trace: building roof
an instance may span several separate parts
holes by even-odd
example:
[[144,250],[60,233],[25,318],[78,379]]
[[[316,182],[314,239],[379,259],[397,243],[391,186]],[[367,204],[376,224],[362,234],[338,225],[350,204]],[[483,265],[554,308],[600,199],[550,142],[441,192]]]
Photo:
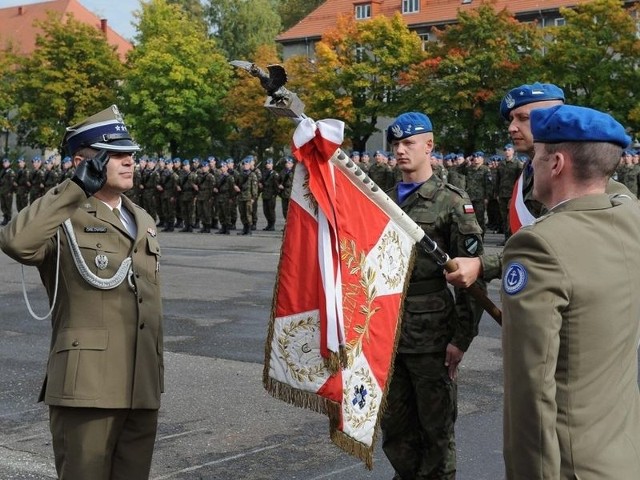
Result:
[[101,19],[86,8],[77,0],[52,0],[39,3],[8,7],[0,9],[0,49],[4,49],[10,43],[14,45],[19,53],[29,55],[34,51],[37,34],[41,33],[41,29],[33,24],[37,20],[45,20],[49,11],[56,12],[60,19],[66,18],[69,14],[73,14],[74,19],[83,23],[94,26],[104,32],[108,43],[116,47],[120,59],[124,60],[127,52],[133,48],[132,44],[108,26],[107,19]]
[[[402,0],[327,0],[315,10],[297,24],[277,37],[277,41],[284,43],[306,39],[319,39],[325,31],[335,28],[337,18],[342,15],[355,16],[355,5],[370,3],[376,4],[378,15],[392,16],[397,12],[401,12]],[[419,12],[403,14],[407,24],[410,28],[422,25],[440,25],[454,22],[459,10],[466,11],[473,10],[482,4],[483,0],[420,0]],[[590,0],[495,0],[495,8],[499,11],[505,8],[516,15],[556,10],[561,7],[570,7]]]

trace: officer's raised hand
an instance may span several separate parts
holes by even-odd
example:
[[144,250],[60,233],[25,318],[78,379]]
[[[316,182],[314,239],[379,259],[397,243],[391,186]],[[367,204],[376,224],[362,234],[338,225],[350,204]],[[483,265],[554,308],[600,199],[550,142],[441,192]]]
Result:
[[105,150],[100,150],[96,156],[90,159],[83,159],[77,166],[72,180],[80,186],[88,197],[92,196],[104,186],[107,180],[106,167],[109,160],[109,152]]

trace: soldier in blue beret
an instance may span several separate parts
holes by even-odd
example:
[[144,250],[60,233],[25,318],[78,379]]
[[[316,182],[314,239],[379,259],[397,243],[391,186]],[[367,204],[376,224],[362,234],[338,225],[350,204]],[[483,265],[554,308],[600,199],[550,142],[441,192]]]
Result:
[[[466,292],[456,290],[455,295],[447,288],[442,269],[423,251],[419,250],[404,303],[402,325],[387,400],[387,408],[382,418],[383,449],[396,472],[396,478],[409,479],[425,478],[454,479],[456,470],[454,426],[457,407],[457,371],[459,363],[477,332],[477,323],[480,316]],[[403,179],[390,192],[391,198],[435,240],[448,254],[472,256],[482,253],[482,231],[476,220],[470,199],[464,191],[444,182],[434,174],[430,160],[434,146],[433,126],[428,116],[419,112],[408,112],[397,117],[386,130],[387,141],[392,146]]]
[[623,126],[606,113],[569,104],[531,111],[531,128],[534,140],[534,196],[546,206],[548,213],[512,236],[504,250],[505,271],[502,281],[504,393],[504,455],[507,479],[554,478],[635,479],[640,471],[640,396],[638,390],[638,343],[640,339],[640,296],[633,293],[633,286],[640,284],[640,269],[634,267],[640,257],[640,211],[637,200],[625,195],[611,195],[606,192],[609,179],[618,164],[621,152],[631,142]]

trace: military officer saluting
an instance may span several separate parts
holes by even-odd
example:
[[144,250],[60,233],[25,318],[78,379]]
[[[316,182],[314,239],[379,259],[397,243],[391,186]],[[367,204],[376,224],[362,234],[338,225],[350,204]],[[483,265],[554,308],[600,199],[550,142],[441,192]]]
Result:
[[132,188],[134,163],[132,153],[140,149],[131,138],[116,105],[66,129],[62,145],[76,166],[74,176],[64,181],[18,214],[0,233],[0,248],[18,262],[37,267],[52,308],[52,339],[45,380],[40,397],[48,406],[57,474],[61,480],[142,480],[148,478],[156,433],[160,395],[163,390],[163,334],[159,269],[160,251],[153,218],[122,194]]

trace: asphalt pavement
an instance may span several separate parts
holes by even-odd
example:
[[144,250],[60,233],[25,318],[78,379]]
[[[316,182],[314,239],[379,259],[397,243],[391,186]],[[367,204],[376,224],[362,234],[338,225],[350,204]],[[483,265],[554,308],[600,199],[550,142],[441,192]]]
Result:
[[[163,298],[165,325],[166,391],[164,395],[151,476],[152,480],[179,479],[253,480],[392,479],[393,471],[377,443],[372,472],[330,442],[326,416],[288,405],[269,396],[261,385],[265,341],[282,238],[282,218],[275,232],[262,232],[262,221],[252,236],[187,233],[158,233],[162,251]],[[31,319],[23,299],[21,266],[0,253],[0,480],[53,479],[55,474],[46,406],[36,403],[48,353],[50,323]],[[499,480],[503,478],[501,434],[502,386],[499,326],[485,313],[477,336],[464,358],[459,379],[459,417],[457,422],[458,480]],[[27,294],[37,313],[43,314],[48,309],[36,269],[25,266],[24,272]],[[499,235],[487,235],[487,249],[495,250]],[[488,292],[497,303],[498,284],[494,281]]]

